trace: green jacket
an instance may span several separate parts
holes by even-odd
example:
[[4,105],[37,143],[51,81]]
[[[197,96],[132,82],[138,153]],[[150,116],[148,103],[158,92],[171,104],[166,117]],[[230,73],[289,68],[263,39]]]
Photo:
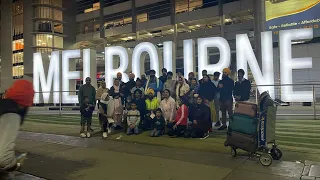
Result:
[[89,99],[89,104],[95,105],[96,99],[96,91],[94,87],[90,84],[91,85],[85,85],[87,84],[83,85],[79,88],[78,97],[79,104],[82,104],[84,100],[84,97],[88,97]]

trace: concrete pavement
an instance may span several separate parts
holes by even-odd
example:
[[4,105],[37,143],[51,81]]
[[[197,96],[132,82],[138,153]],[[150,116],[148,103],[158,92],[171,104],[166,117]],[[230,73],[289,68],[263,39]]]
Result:
[[106,140],[96,137],[89,139],[81,139],[77,137],[51,135],[47,134],[21,132],[18,139],[16,148],[18,152],[29,152],[28,158],[22,168],[22,172],[30,174],[47,179],[57,179],[62,180],[73,179],[104,180],[123,179],[142,180],[147,179],[158,180],[192,180],[196,179],[231,180],[253,180],[258,179],[265,180],[291,180],[300,179],[304,168],[304,164],[299,162],[276,161],[269,167],[264,167],[260,165],[256,158],[250,158],[242,156],[233,159],[230,155],[173,148],[116,141]]

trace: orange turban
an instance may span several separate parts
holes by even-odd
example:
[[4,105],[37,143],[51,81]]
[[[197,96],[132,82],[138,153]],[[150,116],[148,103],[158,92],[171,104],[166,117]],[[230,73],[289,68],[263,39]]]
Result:
[[223,71],[225,73],[227,73],[227,75],[230,75],[231,72],[229,68],[224,68]]
[[32,83],[26,80],[16,80],[12,85],[7,91],[5,96],[6,96],[7,99],[10,99],[14,101],[18,104],[25,107],[29,107],[32,106],[33,102],[34,94],[35,93],[33,87]]

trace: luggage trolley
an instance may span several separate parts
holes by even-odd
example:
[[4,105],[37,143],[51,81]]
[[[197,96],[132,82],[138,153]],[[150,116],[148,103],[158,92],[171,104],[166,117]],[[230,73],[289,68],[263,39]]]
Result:
[[241,149],[259,157],[260,163],[264,166],[270,166],[273,160],[280,160],[282,156],[281,150],[277,148],[277,145],[275,139],[275,132],[277,105],[271,98],[268,92],[263,92],[259,99],[259,105],[260,113],[257,113],[258,105],[251,103],[243,102],[239,102],[236,104],[234,116],[230,121],[230,123],[227,134],[227,139],[225,142],[225,146],[231,146],[231,154],[233,157],[237,156],[237,149]]

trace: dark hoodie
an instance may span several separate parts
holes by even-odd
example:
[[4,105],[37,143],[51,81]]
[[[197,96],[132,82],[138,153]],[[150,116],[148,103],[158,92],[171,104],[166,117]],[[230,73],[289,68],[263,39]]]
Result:
[[190,107],[190,114],[189,118],[191,121],[196,120],[197,122],[197,124],[193,124],[192,127],[195,128],[203,130],[205,132],[209,130],[209,128],[211,128],[210,114],[210,110],[209,107],[202,103],[203,104],[197,104]]
[[203,81],[200,85],[199,92],[198,92],[200,96],[207,100],[212,101],[214,98],[217,92],[217,88],[211,81],[205,82]]
[[219,88],[220,96],[220,101],[222,101],[233,100],[233,96],[232,95],[234,88],[234,82],[231,78],[227,77],[224,77],[223,79],[219,81],[219,84],[221,84],[224,86],[221,88]]
[[153,120],[152,125],[152,129],[163,130],[165,127],[165,121],[163,117],[162,116],[158,119],[156,116]]

